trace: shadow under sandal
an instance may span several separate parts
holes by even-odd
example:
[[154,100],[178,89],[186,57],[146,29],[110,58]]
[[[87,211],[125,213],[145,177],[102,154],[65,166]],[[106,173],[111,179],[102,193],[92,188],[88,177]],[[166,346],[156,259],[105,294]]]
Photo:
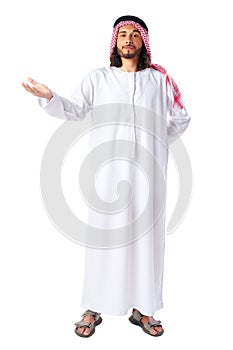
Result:
[[[83,319],[80,321],[75,323],[76,329],[75,327],[75,332],[78,336],[87,338],[88,337],[92,336],[95,332],[95,327],[101,323],[102,321],[102,317],[101,319],[100,313],[95,312],[90,310],[86,310],[81,316],[83,316],[83,318],[88,315],[90,315],[94,317],[94,323],[88,322],[83,320]],[[90,333],[86,335],[78,331],[78,328],[87,328],[87,326],[90,330]]]
[[135,325],[137,325],[141,327],[145,333],[155,337],[161,336],[164,332],[164,330],[159,331],[155,330],[157,334],[152,334],[150,331],[152,326],[153,327],[161,327],[162,329],[161,321],[159,321],[153,320],[146,323],[141,322],[141,320],[144,315],[143,315],[138,311],[134,309],[133,310],[132,314],[129,318],[129,321]]

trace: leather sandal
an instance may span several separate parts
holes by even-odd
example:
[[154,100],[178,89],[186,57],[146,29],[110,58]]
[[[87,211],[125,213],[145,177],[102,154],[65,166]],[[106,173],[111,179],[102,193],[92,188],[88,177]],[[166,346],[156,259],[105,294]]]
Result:
[[[80,321],[75,323],[76,328],[74,330],[77,335],[81,337],[85,337],[86,338],[92,336],[95,332],[95,327],[101,323],[102,321],[102,317],[101,319],[100,313],[95,312],[90,310],[86,310],[81,316],[83,316],[83,318],[88,315],[90,315],[94,317],[95,322],[93,323],[85,321],[83,319]],[[78,328],[87,328],[87,326],[90,330],[90,333],[86,335],[78,331]]]
[[141,322],[141,320],[144,315],[143,315],[138,311],[134,309],[133,310],[132,314],[129,318],[129,321],[135,325],[137,325],[141,327],[145,333],[155,337],[161,336],[164,332],[164,330],[159,331],[155,330],[157,332],[156,334],[152,334],[150,331],[151,327],[162,327],[161,322],[162,321],[157,320],[153,320],[146,323]]

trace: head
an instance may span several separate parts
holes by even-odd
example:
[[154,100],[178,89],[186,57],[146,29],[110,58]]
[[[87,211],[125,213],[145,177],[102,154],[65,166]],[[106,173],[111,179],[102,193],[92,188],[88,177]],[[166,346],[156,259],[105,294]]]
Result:
[[140,18],[133,16],[124,16],[117,19],[114,24],[110,53],[110,66],[122,67],[122,58],[129,59],[137,59],[138,70],[141,70],[150,67],[151,63],[151,56],[149,44],[148,29],[146,25]]

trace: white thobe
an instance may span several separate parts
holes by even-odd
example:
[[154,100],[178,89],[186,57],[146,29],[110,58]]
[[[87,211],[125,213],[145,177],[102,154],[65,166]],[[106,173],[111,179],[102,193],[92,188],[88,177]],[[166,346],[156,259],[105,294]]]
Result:
[[[53,92],[53,98],[49,101],[39,98],[39,103],[48,114],[63,119],[83,119],[83,110],[89,110],[96,106],[111,105],[118,106],[138,106],[154,112],[164,118],[165,124],[161,120],[155,123],[155,128],[160,128],[159,136],[165,147],[161,147],[139,128],[135,127],[138,110],[129,116],[130,125],[117,124],[101,131],[100,138],[94,130],[90,140],[91,149],[105,140],[117,138],[127,140],[131,142],[130,150],[132,158],[137,161],[138,153],[137,144],[141,144],[156,155],[166,182],[167,156],[167,145],[183,133],[189,123],[190,118],[184,106],[182,110],[173,106],[173,97],[171,89],[167,84],[165,75],[155,69],[149,68],[136,72],[125,72],[115,67],[105,67],[91,72],[84,78],[71,100],[66,99]],[[154,315],[155,311],[163,307],[162,293],[164,262],[165,230],[165,210],[163,210],[155,225],[139,238],[129,243],[106,249],[86,247],[85,264],[82,299],[81,306],[98,312],[114,315],[125,315],[131,307],[137,308],[145,315]],[[137,217],[142,212],[142,205],[148,196],[146,184],[142,176],[130,163],[118,160],[122,163],[112,162],[99,184],[105,200],[113,201],[112,186],[122,178],[128,179],[134,190],[133,205],[128,207],[124,215],[110,216],[99,213],[93,213],[89,215],[90,224],[99,226],[103,225],[107,228],[125,224],[127,220]],[[148,190],[154,195],[153,205],[157,207],[156,199],[157,187],[156,179],[154,179],[154,188]]]

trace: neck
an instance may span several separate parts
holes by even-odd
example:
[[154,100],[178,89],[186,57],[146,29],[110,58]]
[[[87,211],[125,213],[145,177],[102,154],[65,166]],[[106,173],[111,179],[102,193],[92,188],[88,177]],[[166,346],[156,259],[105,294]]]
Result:
[[122,66],[120,67],[122,71],[129,72],[134,72],[138,71],[137,64],[138,66],[138,58],[127,59],[122,57],[121,56],[122,62]]

